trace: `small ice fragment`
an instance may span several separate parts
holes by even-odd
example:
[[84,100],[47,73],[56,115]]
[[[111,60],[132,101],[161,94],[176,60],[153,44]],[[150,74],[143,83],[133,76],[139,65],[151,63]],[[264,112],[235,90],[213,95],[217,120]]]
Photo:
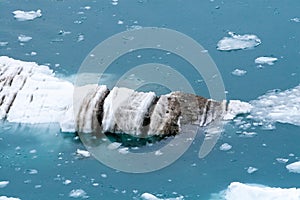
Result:
[[84,9],[86,10],[90,10],[91,8],[91,6],[85,6]]
[[264,65],[262,64],[274,65],[274,61],[275,63],[278,59],[274,57],[266,57],[262,56],[264,57],[259,57],[255,59],[255,63],[257,64]]
[[118,0],[112,0],[111,4],[114,5],[118,5]]
[[34,20],[34,19],[42,16],[41,10],[39,9],[36,11],[27,11],[17,10],[13,12],[14,16],[14,18],[18,20],[19,21],[21,21]]
[[0,195],[0,200],[21,200],[21,199],[13,197],[1,196]]
[[251,109],[252,109],[252,105],[246,102],[243,102],[239,100],[230,100],[228,104],[227,112],[226,113],[223,118],[225,120],[230,120],[234,119],[237,115],[242,114],[250,113]]
[[230,144],[226,143],[225,143],[221,145],[219,149],[222,151],[227,151],[231,149],[232,147]]
[[290,159],[280,158],[276,158],[276,161],[280,163],[287,163],[289,160]]
[[18,36],[18,40],[21,42],[27,42],[31,40],[32,38],[32,37],[21,34],[21,35]]
[[258,169],[254,167],[250,167],[252,166],[248,167],[247,172],[247,173],[251,174],[257,171]]
[[292,163],[286,166],[286,168],[287,168],[289,172],[296,173],[300,173],[300,161],[298,161],[293,163]]
[[3,47],[8,45],[8,42],[6,42],[0,41],[0,47]]
[[78,198],[88,198],[88,197],[85,191],[81,189],[74,189],[69,193],[69,197]]
[[291,19],[290,20],[290,21],[298,23],[300,22],[300,18],[296,17]]
[[28,172],[28,174],[32,174],[31,175],[39,173],[38,172],[38,170],[34,169],[29,169]]
[[29,151],[30,154],[34,154],[38,152],[37,151],[36,149],[33,149]]
[[63,184],[66,185],[70,184],[72,181],[67,179],[67,180],[64,181]]
[[102,179],[103,178],[107,178],[107,174],[103,174],[105,173],[101,174]]
[[9,183],[9,181],[0,181],[0,188],[2,188],[6,187]]
[[141,199],[146,200],[160,200],[160,199],[152,194],[148,193],[144,193],[141,195]]
[[162,155],[163,154],[160,150],[156,150],[158,151],[155,151],[155,155],[158,156]]
[[240,69],[236,69],[230,73],[234,74],[232,75],[238,76],[242,76],[246,74],[247,72],[247,71]]
[[236,50],[253,48],[261,44],[261,40],[255,35],[250,34],[240,35],[236,34],[232,32],[228,32],[228,35],[229,33],[230,37],[225,37],[219,41],[217,45],[217,49],[221,51],[227,51]]
[[118,152],[122,154],[126,154],[129,153],[129,148],[127,147],[122,148],[118,149]]
[[115,142],[114,142],[110,144],[106,147],[110,150],[114,150],[120,147],[121,145],[121,143]]
[[77,149],[76,152],[77,154],[82,156],[85,157],[90,157],[90,152],[89,152],[85,150],[83,150]]
[[118,20],[117,24],[121,25],[124,24],[124,21],[120,20]]
[[31,52],[30,55],[33,56],[37,55],[37,53],[35,52]]
[[80,34],[77,39],[77,42],[80,42],[84,40],[84,35],[82,34]]

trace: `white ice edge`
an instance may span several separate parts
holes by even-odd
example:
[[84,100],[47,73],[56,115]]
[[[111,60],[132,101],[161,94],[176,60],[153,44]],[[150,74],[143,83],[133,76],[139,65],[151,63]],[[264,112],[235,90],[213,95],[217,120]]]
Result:
[[298,188],[289,188],[271,187],[255,184],[246,184],[238,182],[232,182],[227,188],[226,190],[222,191],[217,194],[213,194],[211,198],[211,200],[242,200],[240,199],[247,200],[272,200],[276,199],[281,200],[299,200],[300,198],[300,189]]
[[40,9],[36,10],[38,11],[27,11],[17,10],[13,11],[14,17],[15,18],[19,21],[23,21],[34,20],[34,19],[42,16],[42,13]]

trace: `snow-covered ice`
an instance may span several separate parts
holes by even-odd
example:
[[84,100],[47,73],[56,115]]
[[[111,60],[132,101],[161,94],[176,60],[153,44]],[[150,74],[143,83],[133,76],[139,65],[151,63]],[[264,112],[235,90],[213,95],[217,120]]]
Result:
[[263,65],[265,64],[270,65],[274,65],[274,61],[275,63],[278,59],[274,57],[269,57],[261,56],[263,57],[259,57],[255,59],[255,63],[258,64]]
[[19,21],[21,21],[34,20],[34,19],[42,16],[42,13],[40,9],[36,10],[38,11],[27,11],[17,10],[13,11],[14,17],[15,18]]
[[261,44],[261,40],[258,37],[258,36],[251,34],[239,35],[232,32],[228,32],[228,33],[230,37],[225,37],[218,42],[217,45],[217,49],[221,51],[227,51],[236,50],[253,48]]
[[257,171],[258,169],[254,167],[251,167],[251,166],[247,168],[247,173],[251,174]]
[[89,152],[85,150],[78,149],[77,148],[76,153],[84,157],[90,157],[90,152]]
[[142,200],[182,200],[185,198],[182,196],[180,196],[172,198],[160,198],[150,193],[145,192],[145,193],[142,194],[141,197]]
[[20,198],[10,197],[4,196],[0,196],[0,200],[22,200]]

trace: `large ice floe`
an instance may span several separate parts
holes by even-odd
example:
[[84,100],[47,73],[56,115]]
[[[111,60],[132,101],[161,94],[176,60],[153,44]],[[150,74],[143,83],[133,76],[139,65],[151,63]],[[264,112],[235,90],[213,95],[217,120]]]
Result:
[[77,88],[70,82],[56,77],[53,71],[46,66],[38,65],[33,62],[25,62],[2,56],[0,60],[0,119],[5,119],[10,122],[35,124],[40,123],[59,123],[63,132],[83,132],[88,133],[95,132],[126,133],[132,136],[145,137],[158,135],[160,136],[175,135],[181,132],[181,126],[189,124],[202,127],[210,125],[214,121],[234,119],[237,115],[249,113],[248,117],[267,127],[273,127],[274,122],[288,123],[300,126],[300,85],[284,91],[272,91],[248,103],[237,100],[224,101],[220,102],[194,95],[180,92],[173,92],[158,97],[152,92],[138,92],[131,89],[116,87],[110,90],[104,85],[85,85]]
[[261,40],[256,35],[250,34],[241,35],[233,33],[234,32],[228,32],[228,33],[230,37],[225,37],[220,40],[217,45],[217,49],[221,51],[227,51],[236,50],[253,48],[261,44]]
[[88,132],[100,131],[116,133],[125,133],[135,136],[174,135],[180,132],[180,126],[183,124],[193,124],[199,126],[207,126],[215,120],[222,119],[231,119],[241,113],[250,112],[251,106],[247,103],[239,101],[230,101],[229,104],[224,101],[220,102],[194,95],[180,92],[174,92],[158,97],[152,92],[139,92],[126,88],[120,88],[116,87],[110,90],[104,85],[87,85],[75,88],[73,84],[67,81],[57,78],[53,72],[46,66],[38,65],[32,62],[25,62],[2,56],[0,59],[0,119],[6,119],[11,122],[36,124],[37,123],[59,123],[63,132]]
[[300,198],[300,189],[296,188],[282,188],[270,187],[262,185],[252,184],[245,184],[237,182],[232,182],[227,188],[227,189],[223,191],[216,195],[212,195],[212,196],[211,200],[242,200],[240,199],[247,200],[254,200],[252,199],[259,200],[299,200]]

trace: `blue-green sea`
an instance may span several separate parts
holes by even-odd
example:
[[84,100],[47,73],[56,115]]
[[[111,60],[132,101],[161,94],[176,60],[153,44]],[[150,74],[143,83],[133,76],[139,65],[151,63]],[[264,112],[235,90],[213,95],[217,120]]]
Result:
[[[172,29],[188,35],[203,46],[208,52],[216,64],[224,82],[227,99],[237,99],[248,102],[256,99],[270,90],[286,90],[300,85],[300,22],[294,19],[300,18],[300,1],[294,0],[198,0],[185,1],[181,0],[121,0],[117,1],[101,0],[51,0],[47,1],[35,0],[0,0],[0,42],[8,42],[0,47],[0,56],[8,56],[15,59],[47,65],[60,77],[67,78],[76,74],[84,59],[96,45],[115,34],[139,27],[156,27]],[[212,194],[221,192],[232,182],[253,183],[282,188],[300,187],[300,174],[288,172],[286,165],[275,160],[279,158],[288,158],[290,163],[300,160],[300,127],[292,124],[276,123],[276,129],[266,130],[259,127],[252,127],[248,130],[257,133],[252,137],[246,137],[239,134],[242,130],[233,122],[226,124],[224,132],[209,155],[202,159],[198,159],[198,151],[204,135],[199,134],[185,154],[170,166],[157,171],[141,174],[125,173],[109,168],[92,157],[86,158],[76,155],[76,149],[86,149],[78,137],[72,133],[61,133],[58,124],[16,124],[1,120],[0,125],[0,181],[10,181],[6,187],[0,188],[0,196],[18,197],[23,200],[73,199],[69,195],[73,189],[83,189],[87,196],[78,198],[99,199],[140,199],[142,193],[148,192],[162,198],[169,198],[181,196],[185,199],[210,199]],[[165,52],[151,50],[132,53],[115,61],[109,74],[121,76],[125,69],[144,63],[154,62],[187,68],[185,76],[190,80],[198,95],[209,97],[205,83],[188,70],[189,64],[173,55],[167,56]],[[218,51],[217,44],[223,37],[227,37],[229,30],[241,35],[254,34],[261,39],[261,44],[253,48],[233,51]],[[18,10],[31,11],[42,10],[42,16],[31,21],[19,21],[14,18],[13,11]],[[267,56],[279,58],[273,65],[265,65],[259,68],[254,61],[259,56]],[[22,44],[17,38],[21,35],[31,36],[31,40]],[[236,76],[231,73],[238,68],[248,72],[243,76]],[[233,147],[228,151],[222,151],[218,148],[226,142]],[[253,174],[246,171],[250,166],[258,169]],[[65,184],[68,179],[71,183]]]

